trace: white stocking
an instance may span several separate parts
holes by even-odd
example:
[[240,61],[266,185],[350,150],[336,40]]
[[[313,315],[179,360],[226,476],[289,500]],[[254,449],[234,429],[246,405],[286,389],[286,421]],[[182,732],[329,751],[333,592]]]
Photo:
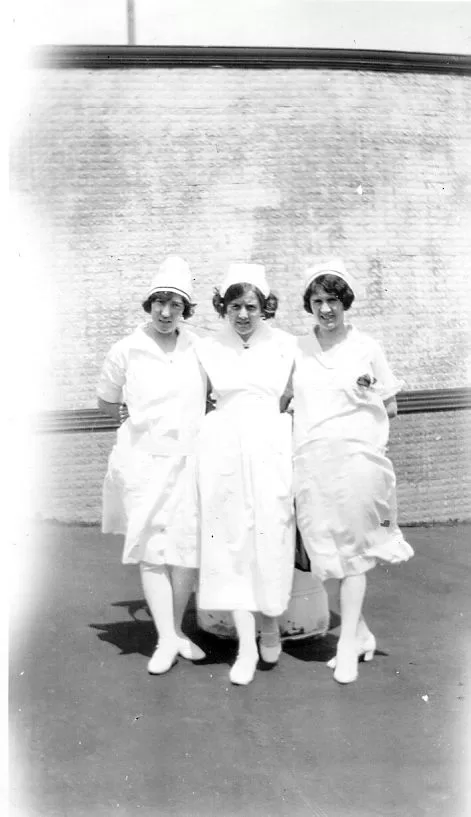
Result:
[[178,635],[186,638],[182,632],[181,628],[183,619],[188,602],[195,585],[197,572],[197,569],[175,566],[170,566],[173,591],[173,610],[175,629]]
[[159,638],[159,643],[175,640],[177,635],[174,622],[173,589],[167,566],[163,565],[154,565],[146,563],[140,563],[141,580],[145,598],[151,613]]
[[258,654],[256,642],[256,625],[254,612],[238,610],[232,613],[239,641],[239,647],[237,659],[230,671],[229,676],[232,683],[242,685],[248,685],[253,679],[258,661]]
[[341,580],[340,589],[340,604],[341,624],[339,641],[352,643],[356,640],[357,631],[361,618],[363,601],[366,589],[366,575],[364,573],[356,575],[348,576]]
[[236,629],[239,642],[239,656],[244,656],[252,657],[257,654],[256,637],[256,625],[255,616],[253,612],[242,610],[237,610],[232,613]]

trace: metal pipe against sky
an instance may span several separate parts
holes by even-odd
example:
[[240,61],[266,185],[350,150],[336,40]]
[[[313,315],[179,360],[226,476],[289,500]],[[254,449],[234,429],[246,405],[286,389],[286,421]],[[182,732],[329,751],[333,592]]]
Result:
[[135,32],[135,0],[127,0],[127,33],[128,45],[134,45],[136,41]]

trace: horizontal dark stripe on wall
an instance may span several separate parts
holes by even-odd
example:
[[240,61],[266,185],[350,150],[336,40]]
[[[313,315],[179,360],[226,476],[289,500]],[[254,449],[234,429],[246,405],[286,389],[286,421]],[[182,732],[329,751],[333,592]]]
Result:
[[370,71],[471,74],[471,55],[404,52],[398,51],[314,48],[171,46],[82,45],[37,46],[31,52],[31,62],[34,66],[48,68],[118,69],[168,67],[253,68],[264,69],[319,68]]
[[[81,409],[77,410],[60,410],[43,412],[35,416],[33,423],[33,430],[37,433],[74,433],[111,431],[117,429],[117,423],[96,409]],[[471,388],[405,391],[398,395],[398,409],[400,414],[405,414],[463,410],[471,408]]]

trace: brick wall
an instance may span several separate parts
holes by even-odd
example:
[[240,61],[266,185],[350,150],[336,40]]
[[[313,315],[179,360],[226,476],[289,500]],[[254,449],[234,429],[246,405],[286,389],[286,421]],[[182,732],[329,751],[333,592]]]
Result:
[[[139,70],[39,70],[34,73],[31,110],[14,137],[11,162],[12,190],[24,221],[25,245],[33,232],[41,254],[31,262],[54,313],[54,334],[44,377],[44,408],[93,407],[96,377],[107,347],[141,320],[140,300],[155,265],[170,251],[185,255],[195,273],[198,308],[193,323],[210,330],[217,324],[210,305],[212,289],[231,260],[255,260],[265,263],[273,286],[281,301],[277,325],[300,334],[310,324],[300,309],[302,272],[317,254],[340,253],[356,271],[364,286],[364,296],[350,311],[354,322],[381,340],[394,369],[409,389],[463,386],[469,377],[469,349],[471,232],[469,222],[471,170],[471,78],[461,76],[318,70],[171,69]],[[459,438],[469,415],[401,417],[395,459],[405,516],[411,520],[471,517],[457,482],[467,483],[469,458]],[[41,515],[89,520],[97,516],[96,494],[112,435],[73,438],[42,438],[54,474],[68,473],[47,491],[49,506],[38,499]],[[84,465],[79,465],[81,452],[88,452]],[[448,475],[450,451],[456,452]]]
[[[468,411],[418,415],[403,415],[396,419],[391,425],[391,441],[389,454],[396,468],[400,520],[404,525],[428,521],[471,520],[471,485],[470,474],[471,452],[471,428]],[[88,523],[95,523],[100,520],[102,483],[108,455],[115,438],[114,432],[87,434],[66,434],[38,436],[35,441],[36,474],[33,506],[39,518],[72,522],[76,520]]]

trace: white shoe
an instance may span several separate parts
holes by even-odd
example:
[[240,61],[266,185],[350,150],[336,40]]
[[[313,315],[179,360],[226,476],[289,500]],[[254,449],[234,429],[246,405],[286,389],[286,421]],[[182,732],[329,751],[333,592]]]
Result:
[[148,673],[156,675],[163,674],[169,671],[176,662],[178,653],[178,645],[174,642],[163,642],[157,646],[157,647],[148,663]]
[[370,661],[373,659],[376,648],[376,641],[375,637],[373,633],[369,632],[367,636],[363,641],[361,646],[361,650],[359,653],[359,659],[363,658],[364,661]]
[[258,662],[258,654],[256,653],[252,655],[238,655],[236,660],[230,671],[229,676],[231,683],[238,685],[248,685],[253,680]]
[[348,684],[354,682],[358,676],[358,651],[356,642],[340,644],[337,648],[336,661],[333,677],[335,681],[341,684]]
[[191,661],[201,661],[206,658],[205,652],[188,638],[186,637],[178,637],[177,643],[178,645],[178,654],[184,658]]
[[[359,660],[363,659],[365,662],[370,661],[373,659],[376,646],[376,640],[374,634],[370,630],[364,640],[357,642],[357,651]],[[337,661],[336,656],[335,656],[326,663],[328,668],[335,669]]]

